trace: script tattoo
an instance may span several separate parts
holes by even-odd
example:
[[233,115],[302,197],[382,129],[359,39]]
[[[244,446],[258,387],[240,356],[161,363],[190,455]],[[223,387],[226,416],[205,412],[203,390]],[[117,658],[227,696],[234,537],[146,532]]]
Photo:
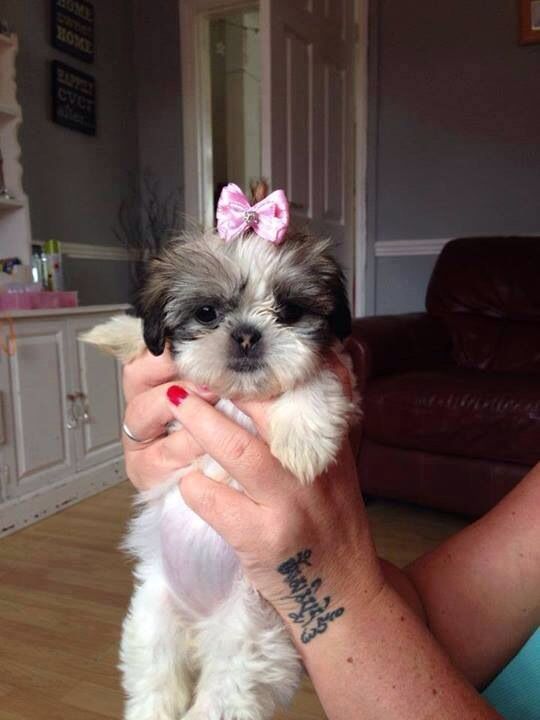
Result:
[[331,601],[330,595],[318,600],[317,594],[322,584],[321,577],[309,582],[302,569],[307,566],[311,567],[310,559],[312,554],[311,549],[304,549],[277,567],[278,572],[284,576],[284,581],[290,590],[290,595],[285,596],[283,600],[294,600],[299,606],[296,612],[289,613],[288,617],[295,623],[301,625],[301,642],[306,644],[313,640],[316,636],[323,633],[328,629],[329,623],[342,615],[346,610],[342,607],[333,610],[329,609]]

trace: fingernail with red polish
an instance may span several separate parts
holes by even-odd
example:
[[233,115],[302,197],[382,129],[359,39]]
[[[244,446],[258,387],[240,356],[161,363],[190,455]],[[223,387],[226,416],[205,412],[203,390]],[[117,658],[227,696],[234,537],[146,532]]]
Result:
[[167,393],[168,398],[175,406],[179,406],[188,396],[189,393],[183,388],[177,385],[173,385],[168,388]]

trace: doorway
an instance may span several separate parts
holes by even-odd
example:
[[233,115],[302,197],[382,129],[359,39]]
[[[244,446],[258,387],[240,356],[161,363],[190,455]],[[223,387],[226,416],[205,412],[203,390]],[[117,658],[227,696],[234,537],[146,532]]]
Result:
[[261,176],[261,96],[259,14],[258,8],[249,8],[245,10],[211,17],[209,23],[209,35],[212,132],[212,161],[214,212],[221,189],[230,182],[234,182],[249,196],[248,190]]
[[292,3],[288,0],[260,0],[258,4],[246,5],[246,0],[181,0],[181,14],[186,212],[206,228],[214,225],[216,197],[224,183],[235,182],[249,195],[250,180],[265,177],[271,189],[283,188],[289,197],[293,224],[333,239],[335,254],[345,270],[354,313],[361,316],[365,311],[366,233],[367,79],[367,0],[312,0]]

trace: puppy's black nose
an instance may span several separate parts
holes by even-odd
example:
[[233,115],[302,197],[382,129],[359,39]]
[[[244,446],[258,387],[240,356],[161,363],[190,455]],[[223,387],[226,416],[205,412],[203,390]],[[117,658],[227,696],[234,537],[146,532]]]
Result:
[[251,326],[246,325],[237,327],[230,335],[237,345],[236,350],[247,357],[253,350],[262,337],[261,333],[255,328]]

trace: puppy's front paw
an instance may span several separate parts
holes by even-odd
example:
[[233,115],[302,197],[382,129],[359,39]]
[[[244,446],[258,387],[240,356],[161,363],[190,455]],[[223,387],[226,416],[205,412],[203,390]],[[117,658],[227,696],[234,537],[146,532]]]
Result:
[[197,703],[189,712],[182,717],[182,720],[263,720],[267,716],[262,714],[257,708],[243,707],[240,708],[228,707],[219,702],[217,706],[207,705],[205,706]]
[[345,395],[339,379],[331,372],[324,370],[317,379],[280,397],[273,405],[270,418],[270,448],[275,457],[303,483],[310,483],[328,467],[336,458],[342,443],[352,411],[352,404]]

